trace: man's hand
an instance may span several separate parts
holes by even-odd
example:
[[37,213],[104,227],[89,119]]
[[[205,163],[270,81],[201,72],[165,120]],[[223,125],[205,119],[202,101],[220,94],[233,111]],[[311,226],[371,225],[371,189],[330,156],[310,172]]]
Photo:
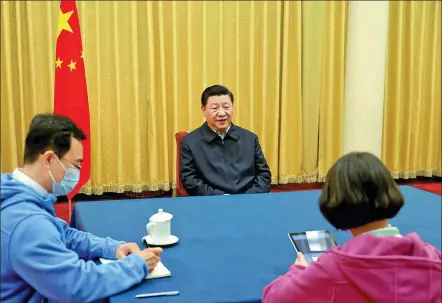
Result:
[[302,253],[298,252],[297,254],[297,258],[294,264],[295,265],[299,265],[303,266],[308,267],[308,265],[306,261],[305,262],[305,258]]
[[138,254],[139,255],[144,259],[148,267],[150,273],[155,267],[156,267],[158,262],[161,260],[160,257],[161,253],[163,252],[162,248],[156,247],[158,248],[151,248],[145,249]]
[[125,257],[129,255],[130,254],[135,253],[140,254],[141,252],[140,248],[139,247],[136,243],[125,243],[127,244],[122,244],[119,246],[118,247],[115,254],[117,260]]
[[161,247],[154,248],[150,248],[142,250],[139,247],[136,243],[128,243],[126,244],[121,244],[117,249],[116,254],[116,258],[119,259],[123,258],[131,254],[136,254],[145,260],[146,263],[150,272],[155,268],[157,264],[160,260],[160,256],[163,251]]

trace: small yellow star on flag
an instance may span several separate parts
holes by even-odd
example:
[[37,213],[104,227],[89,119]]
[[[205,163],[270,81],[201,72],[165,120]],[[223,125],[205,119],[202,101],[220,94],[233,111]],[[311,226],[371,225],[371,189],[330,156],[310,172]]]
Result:
[[67,66],[69,66],[71,72],[73,69],[76,69],[76,62],[75,62],[71,60],[71,63]]
[[59,13],[58,22],[58,31],[57,38],[63,30],[73,33],[73,31],[69,23],[68,22],[70,18],[74,11],[72,11],[65,13],[60,9]]
[[64,62],[63,61],[62,62],[58,56],[58,59],[56,61],[56,68],[61,68],[62,66],[60,65]]
[[83,58],[84,54],[83,49],[81,52],[81,58]]

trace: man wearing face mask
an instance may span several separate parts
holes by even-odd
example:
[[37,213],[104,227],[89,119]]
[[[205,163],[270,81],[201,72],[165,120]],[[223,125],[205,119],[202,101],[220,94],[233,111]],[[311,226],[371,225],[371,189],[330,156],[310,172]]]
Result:
[[[22,168],[18,168],[11,174],[2,174],[1,179],[1,285],[0,302],[11,302],[90,302],[105,298],[125,290],[142,281],[150,270],[154,268],[160,259],[161,248],[147,249],[141,250],[136,243],[125,243],[106,238],[102,238],[70,228],[67,223],[55,216],[54,205],[57,195],[66,195],[78,184],[83,154],[82,140],[86,139],[84,133],[67,117],[49,114],[39,114],[32,121],[26,138],[24,156],[24,164]],[[99,257],[118,260],[108,264],[98,265],[92,260]]]
[[219,85],[214,85],[205,89],[201,98],[201,109],[206,121],[202,126],[185,136],[181,145],[180,176],[183,186],[190,195],[199,196],[256,193],[265,193],[270,191],[271,174],[258,140],[257,136],[253,133],[232,123],[234,98],[232,92],[226,87]]

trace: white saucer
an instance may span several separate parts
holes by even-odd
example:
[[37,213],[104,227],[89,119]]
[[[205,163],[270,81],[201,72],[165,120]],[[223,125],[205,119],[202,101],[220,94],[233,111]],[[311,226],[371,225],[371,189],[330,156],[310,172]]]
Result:
[[147,235],[142,238],[143,241],[147,243],[146,244],[150,245],[159,246],[165,246],[174,244],[178,242],[179,240],[179,238],[173,235],[170,235],[168,240],[160,242],[154,241],[150,235]]

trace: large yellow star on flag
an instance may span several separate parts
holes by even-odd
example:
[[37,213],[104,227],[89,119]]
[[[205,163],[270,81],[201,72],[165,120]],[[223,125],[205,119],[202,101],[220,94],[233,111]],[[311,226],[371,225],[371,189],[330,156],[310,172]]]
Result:
[[76,62],[75,62],[71,60],[71,62],[68,66],[70,69],[71,72],[73,69],[76,69]]
[[59,13],[58,24],[58,31],[57,38],[63,30],[73,33],[73,31],[69,23],[68,22],[70,18],[74,11],[63,13],[61,9],[60,9]]

